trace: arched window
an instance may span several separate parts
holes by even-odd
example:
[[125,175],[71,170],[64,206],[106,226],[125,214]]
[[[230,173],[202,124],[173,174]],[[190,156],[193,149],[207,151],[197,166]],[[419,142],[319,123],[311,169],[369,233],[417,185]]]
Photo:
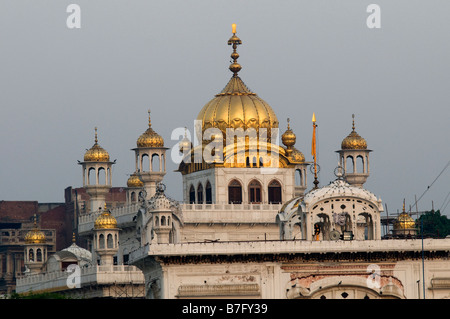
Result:
[[191,185],[189,192],[189,202],[190,204],[194,204],[195,202],[195,190],[193,185]]
[[107,248],[114,248],[113,238],[112,234],[108,234],[107,237]]
[[166,220],[165,216],[162,216],[161,219],[161,226],[166,226]]
[[252,203],[260,203],[261,201],[261,185],[258,181],[254,180],[252,180],[249,185],[249,202]]
[[42,250],[39,248],[38,247],[36,254],[36,258],[37,262],[42,262]]
[[364,160],[362,156],[357,156],[356,163],[356,172],[359,173],[365,173],[364,164]]
[[241,204],[242,202],[242,187],[238,180],[232,180],[229,184],[228,189],[228,193],[229,203],[237,204]]
[[295,172],[295,185],[298,186],[302,186],[303,182],[302,179],[303,179],[302,175],[302,171],[299,169],[298,168]]
[[98,246],[100,249],[104,249],[105,247],[105,239],[103,234],[100,234],[99,238],[98,239],[99,243],[98,241]]
[[352,156],[347,156],[346,161],[345,172],[348,173],[354,173],[354,168],[355,170],[354,164],[354,160]]
[[96,183],[96,181],[95,168],[91,168],[93,167],[89,168],[88,172],[87,183],[89,185],[95,185]]
[[146,172],[150,171],[150,160],[148,155],[147,154],[143,154],[141,157],[140,165],[141,167],[141,172]]
[[152,172],[157,172],[161,171],[160,160],[160,158],[158,154],[153,154],[151,159],[152,161]]
[[29,260],[30,262],[34,262],[34,251],[35,250],[31,249],[29,251]]
[[208,181],[206,185],[205,192],[206,205],[207,204],[211,204],[212,202],[212,190],[210,182]]
[[201,183],[200,183],[197,188],[197,203],[199,204],[203,204],[203,187]]
[[268,188],[268,199],[269,203],[272,203],[277,204],[282,202],[282,198],[281,185],[278,181],[274,180],[270,182]]
[[101,185],[106,185],[106,172],[104,168],[102,167],[98,169],[97,177],[98,179],[98,184]]
[[158,227],[159,225],[159,219],[157,215],[155,218],[155,226]]

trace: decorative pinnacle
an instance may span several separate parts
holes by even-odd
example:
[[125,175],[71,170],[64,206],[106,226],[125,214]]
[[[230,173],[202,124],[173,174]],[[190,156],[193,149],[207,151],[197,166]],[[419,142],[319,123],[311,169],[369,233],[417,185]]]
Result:
[[355,131],[355,119],[354,121],[355,116],[356,115],[352,114],[352,130]]
[[151,127],[151,122],[150,113],[151,113],[149,108],[148,113],[148,126]]
[[241,65],[237,62],[238,57],[239,59],[239,55],[236,51],[238,45],[242,44],[242,42],[236,35],[236,24],[232,24],[232,31],[233,35],[232,36],[228,41],[228,45],[232,45],[233,47],[233,51],[231,55],[232,60],[233,58],[233,62],[229,67],[229,69],[233,72],[233,76],[236,77],[238,72],[242,69]]
[[98,142],[97,133],[97,127],[95,127],[95,144],[99,143]]
[[287,128],[289,131],[290,127],[290,118],[287,118]]

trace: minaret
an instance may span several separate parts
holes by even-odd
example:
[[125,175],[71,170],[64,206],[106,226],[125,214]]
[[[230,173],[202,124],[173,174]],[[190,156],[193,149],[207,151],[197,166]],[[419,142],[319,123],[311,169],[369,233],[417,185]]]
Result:
[[354,113],[353,116],[352,132],[341,142],[341,150],[337,151],[340,157],[340,163],[344,170],[344,179],[350,184],[359,187],[363,186],[370,174],[369,165],[369,154],[372,150],[367,149],[367,141],[359,135],[355,130]]
[[[111,179],[111,171],[112,165],[116,163],[112,161],[111,163],[109,153],[98,144],[97,132],[97,128],[95,128],[95,144],[88,150],[87,150],[84,156],[84,161],[78,163],[82,165],[83,175],[83,186],[90,197],[90,203],[89,208],[90,212],[101,210],[102,205],[106,200],[106,196],[109,192],[112,186]],[[105,176],[102,180],[101,176]]]
[[24,262],[25,266],[29,269],[31,273],[40,273],[47,259],[47,251],[46,238],[44,233],[38,228],[37,223],[37,217],[38,216],[34,215],[34,227],[25,235]]
[[148,129],[136,140],[137,148],[134,148],[136,161],[136,171],[144,184],[144,187],[147,199],[153,196],[156,192],[156,185],[162,181],[166,173],[166,158],[165,153],[167,149],[164,145],[164,141],[162,137],[153,130],[151,125],[150,110],[148,112]]
[[100,265],[113,265],[113,256],[117,254],[118,248],[119,229],[117,226],[117,221],[106,208],[106,202],[104,209],[102,213],[96,220],[94,224],[94,250],[96,254],[100,257]]

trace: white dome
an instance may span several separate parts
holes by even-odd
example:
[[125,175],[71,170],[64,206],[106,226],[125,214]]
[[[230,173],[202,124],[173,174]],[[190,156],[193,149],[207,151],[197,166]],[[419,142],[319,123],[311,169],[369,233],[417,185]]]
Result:
[[[315,189],[306,194],[303,200],[304,204],[311,205],[314,203],[326,198],[341,197],[355,197],[367,200],[377,204],[380,201],[374,194],[367,190],[359,187],[353,186],[349,184],[343,180],[337,179],[328,185],[318,189]],[[382,205],[381,208],[382,211]]]
[[85,249],[78,246],[74,243],[72,245],[62,250],[62,251],[66,251],[70,252],[74,255],[75,255],[78,260],[81,261],[86,261],[91,262],[92,260],[92,256],[91,252]]

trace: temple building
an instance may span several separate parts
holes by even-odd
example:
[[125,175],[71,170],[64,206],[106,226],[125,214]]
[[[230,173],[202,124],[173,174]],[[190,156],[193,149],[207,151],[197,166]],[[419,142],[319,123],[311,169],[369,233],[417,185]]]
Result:
[[[363,187],[370,174],[368,142],[355,131],[354,116],[351,133],[343,138],[339,151],[339,164],[334,170],[335,180],[319,188],[316,158],[309,162],[296,146],[297,137],[291,128],[291,119],[287,120],[283,133],[279,135],[280,123],[273,108],[256,93],[250,90],[238,74],[243,67],[238,63],[238,46],[242,44],[234,26],[228,43],[232,49],[230,70],[232,74],[224,88],[199,109],[194,134],[187,134],[177,145],[181,160],[177,170],[182,176],[183,201],[178,201],[167,196],[164,181],[168,149],[163,138],[154,130],[149,112],[147,129],[136,139],[134,169],[128,180],[123,205],[108,208],[105,194],[112,186],[111,163],[108,153],[98,145],[97,136],[94,145],[81,161],[83,187],[90,196],[89,208],[79,215],[77,221],[77,237],[86,244],[86,248],[73,247],[51,255],[43,254],[39,265],[26,261],[30,271],[18,281],[17,290],[22,293],[44,287],[79,297],[120,297],[116,288],[115,295],[106,292],[117,283],[132,297],[159,298],[256,298],[279,299],[399,299],[450,298],[450,239],[420,239],[405,236],[382,240],[381,219],[383,207],[381,198]],[[74,287],[52,279],[70,265],[71,261],[80,268],[78,286]],[[402,215],[394,229],[403,234],[416,231],[411,221]],[[45,241],[27,245],[27,257],[31,249],[44,251]],[[308,170],[313,171],[312,186],[308,184]],[[106,175],[102,183],[98,173]]]

